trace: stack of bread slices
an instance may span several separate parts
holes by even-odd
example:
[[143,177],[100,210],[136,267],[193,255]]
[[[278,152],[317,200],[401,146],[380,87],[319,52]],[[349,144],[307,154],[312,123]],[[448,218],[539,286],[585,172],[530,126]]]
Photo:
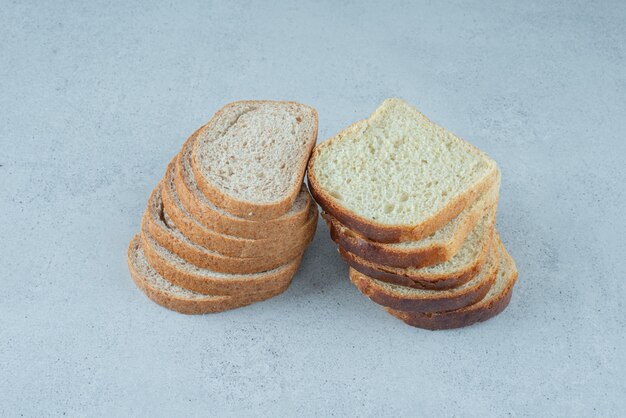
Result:
[[516,266],[500,240],[495,225],[500,185],[500,172],[495,162],[473,146],[432,122],[407,103],[397,99],[388,99],[367,119],[358,122],[316,147],[309,162],[308,176],[311,192],[324,211],[322,215],[329,225],[332,237],[349,266],[350,281],[364,294],[394,316],[413,326],[429,329],[456,328],[491,318],[503,310],[509,302],[517,276]]
[[151,194],[141,224],[141,231],[131,240],[128,251],[129,268],[136,285],[154,302],[176,311],[191,314],[215,312],[236,308],[273,297],[287,289],[298,268],[304,252],[314,235],[318,217],[317,209],[303,180],[307,162],[317,137],[317,114],[314,108],[291,102],[248,101],[233,103],[222,108],[207,124],[196,131],[184,144],[180,152],[170,163],[163,178]]

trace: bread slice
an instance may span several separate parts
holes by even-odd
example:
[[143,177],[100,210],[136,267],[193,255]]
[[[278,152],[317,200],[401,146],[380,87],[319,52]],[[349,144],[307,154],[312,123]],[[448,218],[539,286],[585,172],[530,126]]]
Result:
[[[160,194],[159,186],[152,192],[159,197],[149,199],[149,204],[142,220],[142,234],[150,235],[161,245],[181,258],[201,268],[206,268],[222,273],[245,274],[261,272],[273,269],[302,254],[313,237],[312,233],[300,247],[293,247],[282,253],[273,255],[269,257],[231,257],[205,248],[193,242],[182,233],[164,211],[162,205],[155,205],[155,202],[160,202]],[[317,210],[313,204],[310,208],[310,218],[317,222]]]
[[243,274],[233,274],[217,272],[213,270],[199,267],[186,261],[160,245],[149,234],[140,234],[143,254],[150,264],[162,277],[179,286],[202,294],[223,295],[238,295],[244,293],[270,292],[278,288],[282,288],[290,283],[301,261],[302,254],[282,265],[274,269],[259,273]]
[[214,204],[237,216],[253,220],[264,220],[277,218],[289,211],[293,204],[302,184],[307,162],[317,137],[318,116],[315,109],[298,103],[269,101],[242,101],[229,104],[218,111],[207,125],[199,132],[193,148],[191,161],[198,187]]
[[211,202],[200,190],[197,185],[191,164],[191,150],[201,128],[188,139],[183,146],[176,160],[176,173],[174,181],[180,201],[190,214],[210,229],[226,234],[255,239],[280,239],[284,237],[286,232],[298,229],[307,220],[312,200],[307,188],[303,183],[299,193],[289,211],[280,217],[265,221],[254,221],[235,216],[221,209]]
[[402,320],[409,325],[432,330],[457,328],[466,326],[492,318],[504,310],[509,304],[512,294],[513,288],[518,276],[518,272],[515,263],[502,244],[498,239],[498,244],[501,248],[500,264],[495,282],[485,297],[475,304],[456,310],[444,312],[432,313],[408,312],[384,308],[391,314]]
[[455,255],[464,242],[468,235],[488,210],[495,210],[499,193],[499,178],[485,195],[476,200],[449,223],[423,240],[397,243],[381,243],[369,240],[343,225],[329,214],[321,213],[330,228],[332,239],[346,250],[371,262],[399,268],[418,267],[423,267],[448,261]]
[[371,240],[389,243],[424,239],[448,223],[488,189],[496,181],[498,170],[496,163],[478,149],[432,122],[408,104],[398,99],[388,99],[367,119],[354,124],[314,149],[308,167],[308,175],[311,192],[323,209],[349,228]]
[[[175,163],[171,162],[161,186],[160,196],[162,200],[164,211],[185,236],[195,243],[215,252],[234,257],[270,257],[290,251],[294,248],[300,248],[307,244],[315,232],[318,217],[311,217],[302,225],[291,231],[285,231],[282,237],[271,239],[249,239],[220,233],[205,226],[193,217],[180,202],[174,181],[175,173]],[[150,199],[159,199],[159,193],[153,193]],[[158,207],[161,202],[152,202],[153,207]]]
[[488,256],[490,244],[492,240],[496,214],[495,208],[483,217],[466,239],[459,251],[448,261],[435,265],[419,268],[397,268],[371,262],[355,255],[339,247],[339,251],[351,267],[369,277],[390,283],[410,287],[426,289],[448,289],[460,286],[475,277],[479,272]]
[[165,279],[151,267],[144,255],[138,234],[131,240],[128,251],[128,263],[131,275],[138,288],[144,292],[149,299],[162,306],[181,313],[190,314],[197,314],[214,313],[237,308],[268,299],[283,292],[288,288],[289,284],[264,292],[241,294],[237,296],[224,296],[208,295],[192,291],[176,285]]
[[366,276],[351,268],[349,273],[352,283],[365,295],[377,304],[399,310],[406,311],[434,312],[458,309],[476,302],[482,299],[493,285],[498,268],[499,250],[492,245],[489,255],[479,274],[472,279],[458,287],[446,290],[431,290],[419,289],[386,283]]

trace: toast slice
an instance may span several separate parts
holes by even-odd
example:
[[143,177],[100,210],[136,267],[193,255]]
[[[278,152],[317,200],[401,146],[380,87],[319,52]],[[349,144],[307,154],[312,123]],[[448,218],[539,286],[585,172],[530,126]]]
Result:
[[302,254],[282,265],[274,269],[259,273],[243,274],[233,274],[217,272],[213,270],[199,267],[186,261],[157,243],[150,235],[140,234],[142,250],[145,257],[149,263],[162,277],[179,286],[202,294],[219,295],[238,295],[246,293],[270,292],[278,288],[282,288],[290,283],[301,261]]
[[[154,204],[160,202],[160,198],[150,199],[142,220],[141,234],[152,236],[157,243],[183,259],[201,268],[205,268],[224,273],[245,274],[261,272],[274,269],[303,253],[313,237],[313,232],[300,247],[293,247],[280,254],[274,254],[269,257],[233,257],[221,254],[203,247],[195,243],[182,233],[163,209],[162,205]],[[315,223],[318,216],[316,208],[313,204],[310,208],[309,218]],[[159,185],[153,193],[160,195]]]
[[449,289],[460,286],[475,277],[480,271],[487,258],[493,235],[496,214],[494,208],[484,216],[468,236],[459,250],[449,261],[430,266],[418,268],[398,268],[374,263],[353,254],[339,247],[340,253],[352,268],[369,277],[390,283],[410,287],[426,289]]
[[369,240],[348,228],[328,214],[321,213],[329,226],[332,239],[344,249],[371,262],[399,268],[418,267],[424,267],[448,261],[457,253],[467,237],[488,210],[494,211],[497,204],[499,191],[499,178],[486,194],[477,199],[450,222],[433,234],[422,240],[397,243],[381,243]]
[[191,150],[201,128],[186,141],[176,159],[176,173],[174,177],[174,182],[181,202],[190,214],[210,229],[226,234],[255,239],[280,239],[284,237],[285,231],[290,231],[296,229],[306,222],[312,203],[312,199],[306,186],[302,184],[300,191],[288,212],[277,218],[265,221],[254,221],[235,216],[216,206],[200,190],[196,182],[191,163]]
[[128,251],[128,263],[131,275],[136,285],[149,299],[162,306],[181,313],[190,314],[197,314],[214,313],[241,307],[273,297],[285,291],[289,287],[289,282],[282,287],[278,287],[269,291],[228,296],[207,295],[189,290],[172,283],[165,279],[151,267],[144,255],[138,234],[131,240]]
[[504,310],[508,305],[512,296],[513,288],[518,276],[518,272],[514,261],[499,240],[497,244],[501,247],[500,264],[495,282],[485,297],[475,304],[456,310],[444,312],[432,313],[408,312],[384,308],[391,314],[411,326],[433,330],[459,328],[490,319]]
[[485,296],[494,283],[499,263],[499,249],[492,244],[489,256],[478,275],[472,279],[458,287],[446,290],[431,290],[419,289],[386,283],[366,276],[353,269],[350,269],[350,279],[359,291],[376,303],[383,306],[404,311],[437,312],[458,309],[475,303]]
[[315,232],[318,217],[309,217],[305,223],[292,230],[285,230],[282,237],[271,239],[249,239],[221,233],[207,227],[194,218],[180,202],[177,189],[174,183],[175,171],[174,160],[169,166],[161,187],[160,193],[154,192],[151,197],[153,207],[158,207],[161,203],[157,200],[162,199],[164,211],[185,236],[200,246],[227,256],[244,258],[249,257],[268,257],[289,252],[294,248],[300,248],[307,244]]
[[252,220],[276,219],[290,210],[300,190],[309,156],[317,138],[318,116],[315,109],[298,103],[271,101],[242,101],[229,104],[220,109],[200,131],[194,144],[191,161],[198,187],[215,205],[237,216]]
[[371,240],[388,243],[421,240],[443,227],[486,191],[497,180],[498,168],[494,161],[475,147],[432,122],[410,105],[398,99],[387,99],[368,119],[355,123],[334,137],[316,146],[308,165],[309,186],[314,197],[323,209],[349,228]]

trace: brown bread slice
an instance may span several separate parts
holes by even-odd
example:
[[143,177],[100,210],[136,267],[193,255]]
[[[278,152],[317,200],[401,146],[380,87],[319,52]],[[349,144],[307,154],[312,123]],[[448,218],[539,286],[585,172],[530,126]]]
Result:
[[444,262],[450,260],[461,247],[467,237],[488,210],[496,211],[500,183],[499,177],[489,191],[471,204],[449,223],[425,239],[417,241],[407,241],[399,243],[381,243],[369,240],[341,223],[329,214],[321,213],[329,226],[332,239],[344,249],[358,256],[371,262],[393,267],[405,268],[412,267],[423,267]]
[[213,204],[198,188],[191,164],[191,153],[199,132],[203,128],[199,128],[185,143],[176,159],[176,174],[174,178],[174,182],[180,201],[190,214],[207,227],[221,233],[254,239],[280,239],[284,237],[286,231],[291,231],[295,230],[305,223],[308,218],[310,208],[313,203],[306,185],[302,184],[300,191],[288,212],[275,219],[263,221],[255,221],[239,217],[227,212]]
[[431,290],[419,289],[386,283],[366,276],[351,268],[349,276],[354,285],[365,295],[377,304],[394,309],[405,311],[434,312],[458,309],[481,300],[487,293],[494,283],[498,267],[499,250],[492,245],[489,256],[478,275],[462,285],[456,288],[445,290]]
[[186,261],[160,245],[149,234],[140,234],[143,254],[150,264],[162,277],[179,286],[199,293],[215,295],[238,295],[244,293],[269,292],[289,285],[301,261],[302,254],[275,269],[257,273],[245,274],[233,274],[217,272],[213,270],[199,267]]
[[199,189],[216,205],[237,216],[253,220],[274,219],[288,212],[292,206],[300,189],[309,157],[317,138],[318,116],[315,109],[298,103],[271,101],[241,101],[228,104],[218,111],[199,133],[192,150],[192,166]]
[[[220,233],[205,226],[197,220],[184,208],[179,199],[176,187],[174,183],[175,165],[173,161],[168,168],[159,193],[154,192],[150,199],[158,199],[160,194],[165,212],[184,235],[192,241],[210,250],[234,257],[271,257],[277,254],[281,254],[303,246],[315,232],[317,218],[311,217],[302,225],[291,231],[284,231],[283,237],[271,239],[249,239]],[[153,205],[158,206],[160,202],[153,202]]]
[[[269,257],[235,257],[227,256],[205,248],[193,242],[182,233],[164,211],[162,205],[156,206],[150,203],[157,201],[156,199],[150,199],[142,220],[142,233],[152,236],[157,243],[183,259],[199,267],[205,268],[224,273],[244,274],[261,272],[273,269],[302,254],[313,237],[313,233],[300,247],[293,247],[280,254],[275,254]],[[317,222],[318,213],[316,208],[313,204],[310,208],[310,218]],[[153,193],[159,193],[159,185]]]
[[457,287],[470,280],[478,274],[488,255],[495,223],[495,211],[491,211],[485,215],[468,236],[459,251],[448,261],[430,266],[418,268],[397,268],[371,262],[355,255],[339,247],[339,252],[352,268],[372,278],[398,285],[426,289],[437,289],[441,290]]
[[178,286],[165,279],[155,271],[145,258],[140,242],[139,234],[131,240],[128,251],[128,263],[131,275],[136,285],[149,299],[162,306],[175,311],[186,314],[197,314],[214,313],[237,308],[268,299],[285,291],[288,287],[289,283],[266,292],[251,293],[234,296],[220,296],[198,293]]
[[444,312],[431,313],[409,312],[385,308],[390,314],[402,320],[409,325],[432,330],[459,328],[490,319],[504,310],[509,304],[512,294],[513,288],[518,276],[518,272],[514,261],[498,239],[498,244],[501,248],[500,264],[495,282],[485,297],[475,304],[456,310]]

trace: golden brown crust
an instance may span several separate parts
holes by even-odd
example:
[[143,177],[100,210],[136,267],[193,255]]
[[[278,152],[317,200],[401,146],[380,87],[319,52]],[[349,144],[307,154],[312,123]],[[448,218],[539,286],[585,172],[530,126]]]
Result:
[[344,225],[370,240],[385,243],[394,243],[424,239],[442,227],[458,215],[461,211],[489,189],[497,179],[497,169],[471,187],[464,193],[458,196],[431,218],[419,223],[411,225],[401,225],[383,224],[361,216],[348,210],[336,203],[335,199],[322,189],[317,180],[314,166],[316,157],[324,143],[320,143],[314,150],[308,164],[308,181],[311,194],[321,207]]
[[193,272],[181,270],[165,258],[161,256],[143,234],[140,234],[142,250],[149,263],[162,277],[179,286],[196,292],[211,295],[237,295],[243,293],[268,292],[289,285],[301,262],[302,254],[290,261],[283,267],[259,277],[242,275],[223,278],[216,276],[201,275]]
[[128,264],[132,279],[138,288],[150,299],[154,302],[171,310],[186,314],[198,314],[215,313],[233,309],[249,305],[253,303],[265,300],[275,296],[285,291],[288,287],[289,283],[282,287],[278,287],[270,291],[257,293],[241,294],[237,296],[215,296],[204,299],[188,299],[155,287],[150,284],[146,279],[137,269],[132,261],[132,252],[137,246],[138,236],[135,236],[129,245],[128,256]]
[[[309,210],[313,203],[308,193],[306,207],[301,211],[291,214],[287,214],[271,220],[257,221],[246,219],[221,213],[203,202],[191,191],[189,182],[195,182],[195,178],[187,178],[184,172],[182,160],[188,147],[192,147],[202,127],[189,137],[176,158],[174,182],[180,201],[189,213],[210,229],[226,234],[255,239],[281,239],[287,231],[292,231],[303,225],[308,218]],[[301,186],[307,191],[306,184]]]
[[[476,259],[471,263],[452,273],[440,274],[429,272],[420,273],[415,271],[410,272],[404,269],[396,268],[370,262],[347,251],[340,246],[337,248],[344,259],[352,268],[369,277],[390,283],[415,288],[444,290],[460,286],[475,277],[479,272],[487,258],[491,242],[491,239],[485,239],[482,243],[481,251]],[[493,231],[492,227],[489,231]]]
[[417,295],[390,289],[382,285],[371,278],[351,268],[349,276],[353,284],[366,296],[379,305],[403,311],[438,312],[458,309],[475,303],[484,298],[495,281],[498,268],[497,251],[492,249],[491,257],[495,258],[484,267],[489,269],[479,281],[463,288],[449,291],[439,291]]
[[[468,235],[475,226],[480,218],[486,214],[485,210],[479,210],[469,215],[451,242],[434,242],[427,246],[417,247],[392,247],[388,244],[372,241],[343,225],[330,214],[322,212],[322,216],[329,227],[332,239],[345,250],[371,262],[399,268],[418,267],[424,267],[448,261],[457,253]],[[488,210],[496,210],[491,205]]]
[[[301,247],[294,247],[281,254],[276,254],[271,257],[231,257],[207,250],[199,246],[188,243],[165,226],[164,222],[159,220],[156,214],[148,207],[142,219],[141,233],[150,236],[160,245],[185,260],[199,267],[213,270],[217,272],[239,274],[249,274],[271,270],[302,254],[314,236],[312,235],[305,241]],[[317,209],[312,206],[310,216],[317,218]]]
[[[161,183],[161,197],[164,210],[170,217],[178,229],[190,240],[208,249],[228,256],[245,258],[250,257],[270,257],[290,251],[294,248],[301,248],[315,232],[318,216],[310,216],[304,224],[291,231],[284,231],[283,237],[271,239],[249,239],[220,233],[205,226],[194,218],[182,207],[178,200],[177,190],[173,188],[171,182],[174,172],[174,161],[168,168],[166,176],[172,176]],[[154,200],[156,192],[149,198]]]
[[[206,180],[202,175],[195,158],[197,142],[194,144],[191,161],[194,174],[199,188],[214,204],[230,213],[242,218],[259,221],[264,220],[268,220],[277,218],[289,211],[300,189],[300,186],[303,180],[309,156],[316,142],[318,127],[318,115],[316,109],[306,106],[313,111],[315,123],[313,132],[311,137],[307,143],[306,158],[297,162],[298,169],[300,173],[299,181],[294,184],[288,197],[282,201],[271,203],[253,203],[241,200],[227,194]],[[220,116],[228,107],[236,104],[267,103],[272,101],[240,101],[228,104],[218,111],[213,117],[205,126],[212,124],[216,118]],[[302,105],[295,102],[280,102],[289,104]]]

